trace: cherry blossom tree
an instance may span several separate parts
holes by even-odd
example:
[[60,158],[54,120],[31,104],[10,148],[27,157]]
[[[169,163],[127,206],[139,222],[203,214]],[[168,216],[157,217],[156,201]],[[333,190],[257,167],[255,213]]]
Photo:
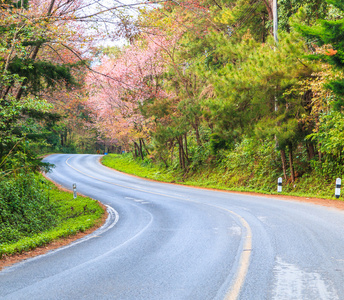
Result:
[[163,44],[167,47],[167,42],[163,36],[156,35],[148,38],[139,40],[132,44],[123,48],[116,57],[103,56],[99,65],[96,69],[96,71],[106,76],[97,76],[93,73],[89,73],[88,80],[90,95],[88,101],[89,108],[93,111],[94,123],[99,131],[101,136],[113,143],[119,143],[123,145],[128,149],[129,144],[133,143],[141,157],[144,145],[144,139],[148,138],[148,133],[154,125],[154,117],[146,118],[142,115],[140,108],[145,102],[169,97],[162,87],[162,75],[164,71],[164,63],[162,49]]

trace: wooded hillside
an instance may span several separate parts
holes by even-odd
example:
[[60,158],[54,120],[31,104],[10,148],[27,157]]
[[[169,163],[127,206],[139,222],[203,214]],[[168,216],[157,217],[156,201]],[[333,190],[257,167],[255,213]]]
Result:
[[134,151],[136,156],[162,163],[168,168],[181,169],[186,173],[205,168],[222,166],[225,171],[243,168],[250,178],[280,176],[292,183],[303,176],[313,173],[329,178],[343,175],[343,106],[344,84],[343,74],[344,52],[344,8],[341,1],[278,1],[278,42],[273,39],[273,24],[272,1],[170,1],[145,6],[133,24],[129,45],[110,51],[104,51],[97,69],[109,76],[95,80],[89,76],[90,96],[88,100],[89,109],[94,112],[95,126],[109,144],[123,145],[124,149]]
[[[15,1],[0,1],[1,24],[0,75],[0,167],[7,175],[23,168],[36,169],[40,164],[37,156],[40,152],[53,151],[77,152],[132,151],[135,156],[187,174],[203,169],[222,168],[229,180],[243,181],[260,179],[273,180],[280,176],[291,183],[311,174],[330,180],[343,174],[344,146],[343,132],[344,126],[343,106],[344,88],[344,6],[340,0],[294,1],[278,0],[278,42],[273,37],[273,0],[220,0],[148,2],[128,5],[99,5],[92,1],[35,0]],[[125,38],[126,42],[120,46],[108,46],[116,38]]]

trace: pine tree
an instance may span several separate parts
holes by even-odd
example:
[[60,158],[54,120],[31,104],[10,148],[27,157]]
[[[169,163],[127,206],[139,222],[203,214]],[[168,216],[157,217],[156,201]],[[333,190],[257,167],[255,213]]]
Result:
[[[320,53],[316,53],[307,57],[311,59],[320,59],[332,65],[339,70],[344,70],[344,20],[343,16],[344,12],[344,5],[342,0],[327,0],[328,3],[336,7],[342,14],[341,18],[327,20],[325,19],[318,20],[317,24],[313,26],[297,25],[296,27],[306,37],[311,40],[315,40],[319,46],[323,46],[324,50]],[[344,105],[344,78],[331,81],[326,86],[335,93],[339,97],[334,105],[334,109],[340,110]]]

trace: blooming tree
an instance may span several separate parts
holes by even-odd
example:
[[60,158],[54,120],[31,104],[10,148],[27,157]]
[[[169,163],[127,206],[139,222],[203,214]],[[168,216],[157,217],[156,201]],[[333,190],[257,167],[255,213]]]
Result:
[[93,112],[93,116],[95,120],[94,124],[100,132],[102,137],[108,140],[112,143],[119,143],[127,146],[132,142],[141,141],[148,136],[148,132],[153,125],[152,121],[153,117],[146,119],[142,114],[140,108],[145,102],[158,98],[167,98],[168,94],[162,89],[162,80],[161,76],[164,70],[164,62],[162,48],[163,46],[168,47],[168,43],[164,37],[157,35],[148,38],[139,40],[121,50],[117,57],[102,56],[100,65],[95,69],[100,73],[105,74],[105,76],[97,76],[91,72],[88,77],[88,82],[90,89],[90,96],[88,100],[88,106]]

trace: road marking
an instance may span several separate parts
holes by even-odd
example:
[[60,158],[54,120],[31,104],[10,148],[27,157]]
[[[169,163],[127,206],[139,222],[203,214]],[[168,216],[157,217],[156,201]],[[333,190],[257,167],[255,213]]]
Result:
[[236,300],[239,296],[246,277],[247,276],[248,268],[250,263],[250,259],[252,251],[252,232],[250,227],[246,220],[235,212],[225,209],[226,210],[238,217],[241,223],[246,229],[246,234],[245,238],[242,252],[239,261],[239,268],[236,273],[235,280],[230,290],[226,295],[224,299],[227,300]]
[[[237,300],[239,297],[246,278],[250,262],[251,255],[252,251],[252,231],[249,225],[245,219],[241,216],[233,211],[220,206],[204,203],[202,204],[214,207],[219,209],[224,210],[237,217],[242,225],[246,230],[246,234],[244,238],[242,251],[238,263],[239,267],[235,275],[230,288],[225,295],[224,300]],[[188,200],[194,202],[196,201]],[[198,203],[200,202],[195,202]]]
[[140,199],[137,199],[129,197],[123,197],[128,200],[133,200],[135,202],[142,204],[150,204],[150,202]]
[[108,217],[105,222],[104,225],[99,228],[92,233],[69,244],[52,250],[44,254],[33,257],[22,261],[18,263],[8,267],[1,271],[4,272],[2,273],[8,272],[19,267],[20,266],[28,263],[29,262],[37,260],[47,256],[53,255],[56,253],[75,246],[79,244],[94,238],[98,237],[112,228],[116,225],[119,219],[119,215],[117,211],[109,205],[104,205],[107,207]]
[[67,165],[76,171],[86,176],[102,182],[121,187],[129,189],[156,195],[160,195],[166,197],[192,202],[197,204],[201,204],[211,206],[219,209],[224,210],[237,217],[242,225],[246,230],[246,235],[244,239],[243,249],[239,261],[239,267],[237,271],[230,289],[226,294],[224,300],[234,300],[238,299],[246,277],[249,267],[252,250],[252,231],[248,223],[243,217],[236,213],[228,209],[218,206],[210,204],[204,203],[199,202],[184,198],[180,197],[172,196],[160,193],[153,192],[137,188],[134,188],[122,185],[117,184],[104,180],[98,178],[87,174],[75,168],[68,163],[69,159],[73,157],[71,155],[66,161]]
[[103,226],[102,226],[92,233],[70,244],[53,251],[54,252],[72,247],[78,244],[86,241],[92,238],[97,237],[102,234],[106,232],[112,228],[116,225],[119,219],[119,215],[117,211],[109,205],[104,205],[107,207],[108,217],[106,221]]

